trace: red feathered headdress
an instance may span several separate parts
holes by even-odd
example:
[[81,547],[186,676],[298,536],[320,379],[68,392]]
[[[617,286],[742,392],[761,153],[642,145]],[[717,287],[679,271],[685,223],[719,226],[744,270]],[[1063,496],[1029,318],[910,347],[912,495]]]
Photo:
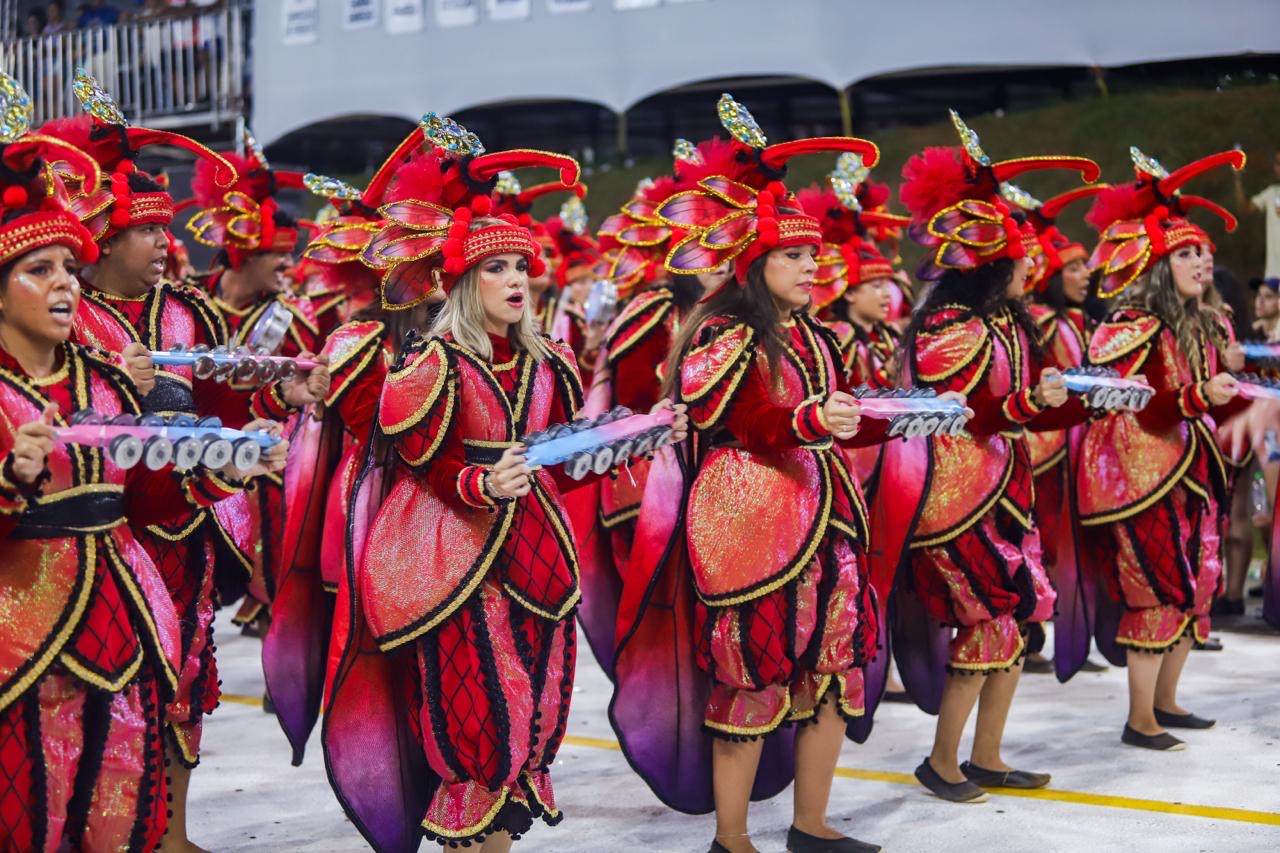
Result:
[[0,97],[7,105],[0,134],[0,222],[7,211],[23,211],[20,215],[0,225],[0,265],[7,264],[32,251],[54,245],[65,245],[84,263],[93,263],[98,258],[98,248],[91,235],[69,208],[69,191],[54,163],[64,163],[95,183],[100,178],[97,163],[87,153],[60,139],[29,131],[32,116],[31,99],[14,78],[0,71]]
[[705,155],[703,164],[690,164],[681,171],[681,182],[697,178],[692,188],[680,190],[660,205],[655,214],[664,223],[685,233],[673,244],[664,262],[669,272],[688,274],[711,271],[730,259],[735,262],[735,280],[744,285],[751,262],[774,248],[797,245],[821,245],[822,235],[817,219],[800,211],[783,184],[788,160],[801,154],[834,151],[858,152],[870,166],[878,159],[878,148],[869,141],[848,137],[813,138],[771,145],[748,111],[726,94],[717,102],[721,122],[734,138],[732,156]]
[[958,148],[929,148],[910,159],[904,168],[900,198],[912,215],[911,237],[932,251],[917,272],[922,280],[936,280],[948,269],[970,270],[1002,258],[1022,258],[1039,249],[1032,228],[1020,226],[1000,192],[1000,185],[1021,174],[1032,171],[1059,168],[1078,170],[1086,182],[1097,181],[1100,171],[1096,163],[1085,158],[1058,156],[1029,157],[993,163],[981,148],[978,137],[953,110],[949,113],[963,144]]
[[[538,244],[512,214],[502,214],[500,223],[471,230],[472,219],[493,215],[492,194],[500,172],[535,166],[558,169],[563,187],[576,186],[580,172],[576,161],[564,155],[524,149],[486,154],[480,140],[450,119],[429,113],[375,175],[365,193],[382,199],[378,229],[360,255],[361,261],[379,274],[383,305],[392,309],[408,308],[425,300],[439,286],[448,293],[461,275],[487,257],[507,253],[523,254],[529,261],[529,275],[536,277],[546,272]],[[411,154],[426,142],[430,150]]]
[[1100,193],[1085,219],[1100,232],[1101,238],[1089,260],[1090,271],[1102,271],[1098,295],[1107,298],[1117,295],[1151,267],[1155,261],[1183,246],[1209,242],[1206,233],[1183,217],[1190,208],[1206,209],[1223,219],[1229,231],[1236,227],[1236,218],[1211,201],[1199,197],[1179,194],[1179,190],[1190,178],[1222,165],[1229,165],[1238,171],[1246,165],[1244,152],[1236,150],[1222,152],[1195,161],[1170,174],[1156,161],[1135,148],[1130,148],[1138,179],[1131,183],[1110,188]]
[[129,126],[112,98],[84,70],[76,70],[73,89],[87,115],[50,121],[41,128],[41,133],[63,140],[87,153],[97,164],[102,174],[98,179],[64,160],[54,166],[74,190],[70,200],[71,209],[100,243],[129,227],[148,224],[170,225],[175,212],[173,200],[167,191],[132,192],[128,177],[137,171],[134,160],[140,148],[153,145],[167,145],[181,148],[210,163],[215,178],[227,186],[234,179],[234,172],[230,164],[199,143],[180,134]]
[[279,206],[276,196],[280,189],[304,189],[306,185],[304,173],[272,169],[256,140],[246,130],[243,153],[225,152],[218,155],[232,167],[235,177],[229,186],[220,181],[220,172],[206,160],[197,161],[191,186],[196,200],[202,208],[186,225],[197,241],[207,246],[225,250],[232,267],[238,269],[246,256],[255,253],[281,252],[292,253],[298,241],[298,228],[277,225],[276,216]]

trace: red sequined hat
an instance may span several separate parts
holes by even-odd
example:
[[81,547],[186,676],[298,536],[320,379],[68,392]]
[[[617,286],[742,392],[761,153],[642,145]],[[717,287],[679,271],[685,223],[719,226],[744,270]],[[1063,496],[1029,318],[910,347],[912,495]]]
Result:
[[693,274],[710,271],[727,261],[734,260],[736,281],[744,285],[750,263],[776,247],[822,244],[822,233],[818,220],[801,211],[782,182],[788,161],[799,154],[841,151],[859,153],[870,166],[877,161],[880,152],[870,141],[849,137],[820,137],[770,145],[751,114],[726,93],[716,105],[723,125],[734,140],[716,151],[700,147],[701,162],[687,162],[677,171],[679,185],[693,184],[690,189],[679,189],[659,206],[655,215],[664,224],[680,230],[685,234],[674,241],[663,263],[672,273]]
[[304,173],[271,169],[263,150],[246,130],[243,141],[244,153],[221,152],[219,156],[233,168],[235,179],[229,186],[220,180],[221,172],[210,160],[197,161],[192,183],[195,202],[202,208],[186,225],[197,241],[206,246],[224,250],[233,269],[238,269],[248,255],[256,253],[293,252],[300,237],[298,227],[277,225],[276,217],[279,206],[276,196],[281,189],[301,189],[305,187]]
[[95,159],[103,173],[100,180],[90,181],[70,165],[56,164],[72,188],[71,208],[98,241],[103,242],[128,227],[149,224],[169,225],[175,214],[174,202],[168,191],[132,192],[128,177],[134,173],[152,178],[136,168],[134,160],[139,150],[145,146],[166,145],[190,151],[209,164],[215,179],[228,187],[236,176],[231,164],[194,140],[176,133],[129,126],[117,104],[84,69],[76,69],[73,89],[87,115],[50,121],[41,128],[42,133],[61,139],[81,149]]
[[563,287],[572,282],[595,277],[595,267],[599,260],[599,251],[587,228],[587,213],[580,197],[575,196],[563,203],[557,215],[549,218],[544,228],[556,247],[557,262],[555,270],[557,284]]
[[1177,191],[1191,178],[1219,166],[1229,165],[1238,171],[1245,166],[1245,153],[1237,150],[1225,151],[1200,159],[1170,173],[1159,163],[1134,147],[1130,149],[1137,177],[1134,182],[1109,188],[1100,193],[1085,219],[1100,232],[1100,241],[1089,259],[1090,271],[1102,271],[1098,294],[1105,299],[1117,295],[1150,268],[1155,261],[1183,246],[1208,242],[1206,232],[1183,217],[1192,208],[1206,209],[1222,219],[1229,231],[1236,227],[1236,218],[1217,204],[1201,197],[1181,194]]
[[[0,223],[0,265],[6,264],[32,251],[53,245],[63,245],[72,250],[80,261],[91,264],[98,259],[98,248],[91,235],[69,208],[69,191],[54,163],[58,162],[96,184],[100,177],[97,164],[92,157],[61,139],[30,131],[32,108],[30,97],[13,78],[0,71]],[[8,222],[3,222],[3,216],[11,210],[24,211]]]
[[911,158],[904,167],[900,198],[912,215],[911,237],[932,251],[916,272],[920,280],[938,280],[947,269],[970,270],[1003,258],[1019,259],[1039,250],[1033,228],[1018,224],[1010,207],[1000,192],[1000,185],[1025,172],[1059,168],[1079,171],[1086,182],[1096,181],[1101,171],[1094,162],[1085,158],[1060,156],[1028,157],[993,163],[981,148],[978,137],[953,110],[949,113],[963,144],[957,148],[929,148]]
[[529,258],[529,276],[536,277],[546,272],[539,246],[527,227],[521,226],[513,214],[499,214],[500,223],[473,230],[469,228],[473,218],[493,215],[492,193],[500,172],[529,167],[547,167],[559,170],[562,185],[568,188],[578,183],[578,162],[564,155],[527,149],[486,154],[477,137],[449,119],[429,112],[374,176],[366,192],[382,200],[378,229],[360,255],[362,262],[379,274],[383,305],[391,309],[408,308],[423,301],[439,286],[448,293],[461,275],[488,256],[514,252]]

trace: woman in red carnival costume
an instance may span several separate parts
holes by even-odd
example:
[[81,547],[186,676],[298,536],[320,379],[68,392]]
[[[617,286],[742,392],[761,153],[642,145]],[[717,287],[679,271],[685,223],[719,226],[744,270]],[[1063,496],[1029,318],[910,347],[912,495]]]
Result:
[[[141,147],[158,144],[180,146],[212,162],[228,186],[236,177],[230,166],[197,143],[179,135],[123,125],[118,107],[91,77],[81,74],[76,92],[91,115],[47,123],[40,132],[71,144],[91,155],[104,172],[99,186],[92,183],[98,173],[74,176],[69,164],[58,165],[75,189],[68,204],[100,245],[97,263],[82,270],[81,298],[71,339],[120,356],[135,385],[143,410],[153,414],[223,415],[242,423],[254,400],[217,382],[194,380],[189,368],[154,369],[148,351],[199,345],[216,346],[221,342],[217,317],[202,292],[163,280],[174,201],[160,185],[135,167],[134,160]],[[178,849],[187,844],[185,813],[189,773],[198,762],[203,715],[216,707],[220,694],[212,636],[215,590],[232,601],[242,595],[252,567],[252,532],[247,494],[238,493],[210,508],[185,511],[163,524],[135,525],[134,534],[156,565],[171,594],[181,630],[181,661],[178,692],[166,709],[172,816],[166,846]],[[312,400],[303,381],[286,389],[285,394],[304,402]],[[259,421],[252,428],[270,428],[270,421]]]
[[[1010,183],[1001,187],[1004,199],[1024,210],[1038,242],[1029,256],[1030,266],[1025,285],[1029,301],[1027,307],[1040,332],[1041,344],[1048,362],[1063,371],[1084,365],[1085,353],[1091,328],[1083,307],[1089,289],[1088,249],[1066,237],[1055,224],[1065,207],[1095,195],[1107,186],[1098,184],[1073,189],[1042,202]],[[1068,472],[1068,430],[1030,431],[1025,433],[1035,480],[1036,524],[1041,533],[1042,560],[1058,592],[1058,617],[1075,613],[1075,564],[1064,566],[1065,577],[1057,576],[1059,542],[1071,529],[1063,526],[1073,512]],[[1046,635],[1041,623],[1030,623],[1024,672],[1053,673],[1056,665],[1042,654]],[[1092,672],[1106,668],[1085,659],[1076,661],[1077,654],[1054,655],[1063,678],[1075,673],[1077,665]],[[1055,641],[1061,643],[1071,632],[1055,632]]]
[[[932,751],[916,770],[917,779],[939,797],[956,802],[984,802],[983,786],[1044,787],[1050,776],[1012,769],[1000,757],[1003,729],[1021,671],[1025,623],[1043,621],[1052,614],[1055,594],[1040,562],[1039,536],[1033,520],[1033,481],[1023,429],[1058,429],[1084,419],[1084,407],[1076,400],[1066,407],[1067,391],[1057,370],[1045,361],[1037,345],[1038,332],[1021,299],[1035,232],[1019,224],[998,191],[1001,182],[1033,169],[1070,168],[1096,180],[1097,165],[1081,158],[1035,157],[992,163],[978,145],[977,136],[952,113],[963,147],[927,149],[904,166],[901,199],[912,215],[912,235],[930,251],[917,276],[934,284],[915,313],[904,340],[904,383],[966,394],[976,414],[965,435],[932,437],[927,465],[895,457],[896,446],[887,446],[878,500],[892,500],[895,513],[915,514],[910,550],[894,594],[893,652],[908,692],[919,705],[939,714]],[[980,708],[970,762],[958,763],[958,744],[976,703]],[[909,496],[922,493],[928,485],[918,509]]]
[[[1102,192],[1087,217],[1102,237],[1090,260],[1090,268],[1102,271],[1099,295],[1120,298],[1120,305],[1093,333],[1088,352],[1090,363],[1113,368],[1125,375],[1143,375],[1156,393],[1142,412],[1117,414],[1092,423],[1081,448],[1078,500],[1081,526],[1098,531],[1086,539],[1094,545],[1093,563],[1106,571],[1109,592],[1124,608],[1116,620],[1099,618],[1097,642],[1117,664],[1128,663],[1129,715],[1121,738],[1127,744],[1157,750],[1182,749],[1183,742],[1166,731],[1167,727],[1206,728],[1214,724],[1183,710],[1177,701],[1177,685],[1193,638],[1207,639],[1210,606],[1221,576],[1221,533],[1227,486],[1226,467],[1213,434],[1215,427],[1243,408],[1235,378],[1221,367],[1219,347],[1225,348],[1225,334],[1218,314],[1203,305],[1202,231],[1171,211],[1170,204],[1187,203],[1173,193],[1191,177],[1221,164],[1243,168],[1244,154],[1234,151],[1206,157],[1169,175],[1159,164],[1135,152],[1138,180]],[[1215,205],[1207,205],[1233,225],[1235,220]]]
[[[98,256],[92,235],[65,206],[65,188],[39,155],[57,159],[96,186],[101,178],[93,158],[49,137],[25,135],[30,108],[23,122],[9,122],[0,161],[0,404],[4,416],[0,436],[0,561],[5,567],[0,596],[3,600],[5,661],[0,676],[0,721],[7,780],[0,802],[0,847],[7,850],[152,850],[162,843],[167,821],[163,706],[180,688],[182,630],[163,578],[132,530],[207,507],[239,490],[239,483],[207,468],[181,476],[170,470],[120,469],[98,447],[58,443],[55,432],[73,413],[92,408],[105,417],[140,413],[132,382],[111,356],[69,342],[80,297],[77,266]],[[11,105],[25,96],[11,78],[2,77],[0,90]],[[284,444],[269,457],[273,467],[283,463]]]
[[[289,324],[276,354],[310,359],[318,348],[316,318],[310,301],[289,292],[287,274],[293,265],[293,252],[299,237],[298,222],[280,207],[276,196],[281,189],[304,187],[303,174],[272,170],[253,137],[246,132],[244,141],[245,153],[219,152],[219,156],[234,167],[237,180],[229,187],[220,186],[214,169],[206,159],[197,162],[192,181],[195,203],[201,208],[186,225],[198,243],[218,250],[213,271],[201,280],[224,327],[223,339],[231,347],[246,345],[270,314],[285,318]],[[274,595],[280,569],[284,513],[282,477],[270,476],[257,483],[252,503],[261,542],[248,592],[232,621],[255,635],[264,634],[270,617],[267,606]],[[272,383],[261,397],[261,415],[283,422],[297,414],[297,407],[281,396],[282,386]],[[228,426],[240,426],[233,420],[224,420]]]
[[[835,442],[869,443],[884,439],[883,421],[859,431],[859,409],[845,388],[835,336],[807,314],[822,229],[780,184],[788,159],[802,153],[855,150],[875,162],[876,146],[854,138],[822,138],[770,146],[745,109],[725,95],[718,106],[722,121],[734,137],[729,158],[704,158],[712,171],[656,208],[661,221],[683,232],[664,261],[672,273],[693,274],[733,261],[734,277],[706,298],[675,337],[663,390],[688,404],[696,433],[685,463],[661,456],[650,472],[619,614],[615,691],[609,713],[629,762],[666,804],[689,813],[717,812],[713,851],[754,851],[746,826],[749,800],[773,797],[795,778],[795,810],[787,848],[798,853],[880,849],[843,836],[827,824],[827,803],[847,720],[864,714],[863,667],[876,652],[876,607],[866,568],[867,518],[860,490]],[[784,726],[804,722],[797,734]],[[680,474],[687,463],[691,482]]]
[[586,302],[595,281],[595,271],[599,258],[594,242],[587,230],[587,214],[580,198],[574,196],[561,205],[558,215],[548,219],[545,226],[548,234],[556,244],[558,261],[555,277],[561,295],[556,309],[551,332],[551,338],[567,343],[575,354],[584,389],[591,389],[605,327],[603,323],[589,321],[586,312]]
[[385,163],[364,193],[335,179],[309,173],[304,180],[309,190],[331,202],[299,265],[306,279],[329,294],[341,297],[348,319],[328,334],[321,349],[332,379],[324,402],[301,418],[293,435],[293,453],[284,478],[285,523],[280,574],[272,604],[272,620],[263,645],[263,674],[276,716],[293,749],[293,763],[300,764],[345,640],[346,619],[334,620],[335,604],[344,614],[349,591],[346,586],[346,539],[352,486],[365,453],[385,375],[407,333],[425,320],[426,307],[393,313],[378,302],[378,276],[360,261],[360,255],[378,228],[377,200],[398,163],[394,158]]
[[[703,296],[720,288],[732,272],[728,261],[712,270],[692,274],[646,275],[638,263],[639,276],[653,279],[649,285],[615,280],[620,297],[637,286],[644,287],[628,299],[605,331],[600,364],[588,393],[584,412],[593,416],[619,405],[644,412],[661,400],[662,370],[681,324]],[[583,597],[578,616],[598,664],[612,678],[617,609],[649,469],[649,459],[631,459],[625,470],[595,486],[576,491],[566,500],[579,549]],[[678,190],[696,188],[698,179],[717,170],[706,165],[703,154],[715,160],[736,155],[733,146],[718,139],[705,142],[696,148],[686,140],[677,140],[674,152],[676,177],[647,182],[621,212],[601,226],[623,254],[615,258],[609,272],[616,273],[641,254],[662,258],[669,249],[674,228],[656,218],[657,207]]]
[[[451,121],[429,114],[402,150],[420,146],[424,135],[433,148],[397,168],[380,209],[383,219],[361,257],[380,274],[383,302],[406,309],[422,302],[439,286],[447,297],[430,333],[408,346],[385,380],[376,420],[378,443],[390,446],[387,495],[378,508],[354,568],[352,631],[326,715],[325,743],[331,778],[349,814],[377,849],[414,849],[421,834],[446,844],[481,842],[484,850],[504,850],[539,817],[551,824],[559,822],[549,771],[567,723],[575,654],[573,610],[578,598],[575,551],[560,494],[572,484],[560,469],[531,471],[519,436],[571,419],[582,400],[573,353],[534,330],[526,280],[542,271],[538,243],[514,218],[491,217],[493,180],[499,170],[538,165],[556,167],[565,186],[574,184],[579,168],[569,157],[526,150],[485,154],[477,139]],[[370,671],[392,669],[412,688],[409,702],[368,688]],[[422,751],[404,757],[396,747],[397,732],[412,733]],[[379,708],[390,708],[395,719],[380,716]]]

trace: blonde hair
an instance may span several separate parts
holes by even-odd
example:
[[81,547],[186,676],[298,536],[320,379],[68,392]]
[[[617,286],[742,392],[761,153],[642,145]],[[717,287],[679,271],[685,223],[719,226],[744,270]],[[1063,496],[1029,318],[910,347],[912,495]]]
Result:
[[[449,336],[457,343],[489,361],[493,360],[493,349],[484,325],[486,317],[478,281],[483,260],[465,271],[452,288],[428,334],[434,337]],[[527,352],[539,363],[552,355],[548,342],[535,328],[530,308],[530,299],[526,286],[526,298],[521,319],[509,327],[508,336],[514,350]],[[501,220],[485,217],[477,217],[471,221],[470,231],[496,224],[504,224]]]

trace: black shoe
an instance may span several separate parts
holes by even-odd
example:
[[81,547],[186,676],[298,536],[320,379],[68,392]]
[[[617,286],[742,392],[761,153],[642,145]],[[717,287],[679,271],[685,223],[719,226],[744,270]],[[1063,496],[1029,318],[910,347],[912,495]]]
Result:
[[1212,616],[1232,616],[1243,615],[1245,612],[1245,604],[1243,599],[1239,599],[1233,600],[1225,597],[1221,597],[1214,601],[1210,612]]
[[881,701],[885,703],[891,703],[912,704],[912,701],[905,691],[886,691],[883,695]]
[[816,837],[803,832],[793,826],[789,828],[787,839],[787,848],[790,853],[877,853],[881,850],[880,846],[860,841],[847,837],[831,839]]
[[1193,650],[1202,651],[1218,652],[1223,650],[1223,644],[1217,639],[1212,637],[1203,642],[1197,641],[1193,642]]
[[1158,724],[1167,728],[1200,729],[1208,729],[1215,727],[1216,721],[1201,718],[1192,713],[1182,714],[1174,714],[1155,708],[1155,718]]
[[1035,655],[1028,655],[1024,663],[1023,670],[1025,673],[1038,674],[1049,674],[1054,673],[1055,669],[1053,661],[1041,655],[1037,654]]
[[968,780],[958,783],[950,783],[940,777],[926,758],[915,771],[915,776],[924,786],[941,799],[962,804],[974,804],[986,802],[990,796],[978,785]]
[[1265,591],[1263,585],[1259,584],[1254,586],[1249,587],[1247,591],[1247,596],[1253,598],[1258,598],[1263,597]]
[[275,715],[276,713],[276,709],[269,694],[264,692],[262,703],[262,708],[265,713]]
[[1184,742],[1165,731],[1156,735],[1146,735],[1135,730],[1126,723],[1121,738],[1123,743],[1134,746],[1159,751],[1182,751],[1185,746]]
[[1109,666],[1105,664],[1101,664],[1094,662],[1091,658],[1086,658],[1086,660],[1081,666],[1081,671],[1090,672],[1104,672],[1109,670]]
[[1050,774],[1016,770],[1006,771],[989,770],[967,761],[962,763],[960,769],[969,780],[984,788],[1001,787],[1025,789],[1039,789],[1047,786],[1051,780]]
[[715,840],[714,839],[708,852],[709,853],[731,853],[728,849]]

